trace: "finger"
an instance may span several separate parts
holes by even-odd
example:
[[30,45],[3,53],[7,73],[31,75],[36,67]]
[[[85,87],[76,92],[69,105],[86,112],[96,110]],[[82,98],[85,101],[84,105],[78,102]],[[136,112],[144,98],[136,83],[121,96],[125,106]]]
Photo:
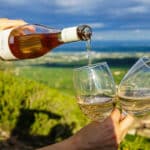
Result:
[[124,118],[125,119],[120,122],[120,130],[123,132],[127,132],[129,128],[130,128],[134,121],[134,119],[131,115],[128,115]]
[[112,111],[111,116],[112,120],[116,122],[119,122],[120,118],[121,115],[119,110],[116,108]]
[[27,31],[34,33],[36,31],[34,26],[30,25],[26,26],[25,26],[21,29],[25,30],[29,30]]

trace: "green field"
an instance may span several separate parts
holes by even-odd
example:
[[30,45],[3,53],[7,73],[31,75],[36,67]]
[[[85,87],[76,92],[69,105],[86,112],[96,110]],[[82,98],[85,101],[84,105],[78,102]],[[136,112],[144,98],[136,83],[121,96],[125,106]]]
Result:
[[[53,67],[54,68],[48,67],[31,67],[25,68],[27,67],[20,69],[20,74],[21,76],[26,78],[31,79],[44,84],[52,88],[55,88],[61,91],[62,92],[70,93],[72,95],[74,94],[73,81],[73,68]],[[120,68],[112,67],[111,70],[115,80],[116,84],[120,84],[119,83],[123,77],[126,72],[127,72],[127,68]]]
[[[14,136],[17,135],[19,141],[23,142],[27,146],[24,146],[26,150],[30,147],[38,147],[59,141],[60,141],[70,136],[76,132],[90,121],[83,114],[80,110],[76,102],[73,85],[73,67],[62,67],[58,66],[52,67],[40,65],[36,66],[23,66],[14,66],[8,70],[3,69],[0,73],[0,94],[1,98],[0,105],[0,134],[3,130],[9,137],[10,142]],[[138,136],[127,135],[123,142],[121,143],[120,150],[149,150],[150,144],[150,140],[146,138]],[[130,65],[125,65],[117,66],[115,65],[110,67],[115,80],[116,84],[119,84],[124,75],[127,71]],[[0,138],[0,147],[4,147],[8,144],[2,135]],[[13,146],[15,147],[15,143]]]

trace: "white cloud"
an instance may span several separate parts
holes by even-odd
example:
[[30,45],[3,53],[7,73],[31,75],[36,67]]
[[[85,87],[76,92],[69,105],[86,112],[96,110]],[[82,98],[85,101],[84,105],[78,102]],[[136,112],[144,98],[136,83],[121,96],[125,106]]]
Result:
[[70,8],[74,7],[78,7],[82,8],[86,6],[88,8],[90,8],[94,6],[95,8],[96,4],[99,4],[103,2],[105,0],[94,0],[96,1],[90,0],[55,0],[56,5],[63,7],[72,7]]
[[139,33],[142,31],[139,29],[135,29],[134,32]]
[[73,7],[80,6],[84,4],[84,0],[80,1],[70,0],[61,0],[61,1],[59,0],[55,0],[56,5],[63,7]]
[[29,3],[29,1],[27,0],[19,0],[21,1],[17,0],[0,0],[0,3],[5,3],[9,5],[16,6],[23,5]]
[[[40,12],[49,10],[50,12],[53,9],[53,12],[58,13],[62,13],[79,14],[91,14],[95,13],[94,11],[96,10],[97,6],[100,6],[104,0],[94,0],[96,1],[90,0],[57,0],[53,1],[45,0],[41,0],[35,1],[37,0],[32,0],[32,3],[31,0],[0,0],[0,3],[7,4],[9,6],[25,6],[23,7],[27,6],[28,8],[32,8],[34,10],[38,11],[39,8]],[[52,9],[50,9],[51,7]],[[52,7],[53,5],[53,8]]]
[[149,10],[150,4],[150,0],[125,0],[127,1],[121,0],[118,1],[102,0],[59,0],[52,1],[46,0],[37,0],[39,1],[33,0],[0,0],[0,3],[6,4],[9,6],[26,6],[30,8],[30,6],[33,10],[38,11],[38,8],[42,13],[42,10],[45,11],[49,10],[50,12],[53,8],[53,11],[57,13],[61,13],[80,14],[85,14],[89,15],[96,14],[102,14],[107,16],[111,16],[112,14],[117,16],[121,16],[125,15],[129,13],[141,13],[148,12]]
[[94,41],[111,40],[117,41],[124,40],[150,40],[150,30],[142,30],[137,29],[133,30],[118,30],[120,31],[116,30],[107,31],[95,32],[93,35],[93,41],[96,40]]
[[134,0],[132,1],[139,2],[141,4],[150,4],[150,0]]
[[110,9],[110,13],[108,14],[112,14],[118,17],[129,16],[130,17],[134,15],[147,13],[150,12],[149,7],[147,6],[130,6],[122,8]]
[[92,37],[92,41],[98,41],[107,40],[105,38],[101,33],[97,32],[98,33],[93,33]]
[[74,0],[55,0],[55,3],[58,8],[57,11],[57,13],[64,13],[79,14],[89,14],[87,15],[93,14],[94,10],[97,6],[96,4],[99,4],[100,5],[103,0],[94,0],[96,1],[90,0],[78,0],[80,1]]
[[99,22],[94,22],[92,23],[87,23],[88,25],[95,29],[98,28],[103,28],[107,26],[103,23]]
[[135,7],[131,7],[127,8],[127,12],[136,13],[144,13],[149,11],[149,9],[145,6],[133,6]]

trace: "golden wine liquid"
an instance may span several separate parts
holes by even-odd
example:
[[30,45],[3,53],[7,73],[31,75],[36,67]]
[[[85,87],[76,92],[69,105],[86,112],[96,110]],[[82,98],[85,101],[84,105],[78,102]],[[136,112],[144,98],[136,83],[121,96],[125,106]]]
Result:
[[86,41],[86,47],[88,59],[88,65],[91,65],[92,63],[91,49],[91,40],[90,39]]
[[99,96],[88,97],[84,97],[84,101],[86,101],[84,102],[80,98],[78,103],[83,113],[92,120],[102,121],[103,120],[108,116],[109,116],[113,108],[113,98],[109,97],[102,97],[98,95]]
[[54,48],[63,43],[64,42],[59,41],[58,35],[60,34],[58,33],[50,33],[38,34],[22,35],[21,36],[13,35],[13,32],[9,39],[9,46],[11,50],[11,51],[14,55],[16,57],[20,59],[32,58],[39,57],[50,51]]
[[118,93],[118,98],[122,107],[123,110],[127,112],[136,116],[145,115],[149,113],[150,115],[150,97],[138,97],[129,95],[126,93]]

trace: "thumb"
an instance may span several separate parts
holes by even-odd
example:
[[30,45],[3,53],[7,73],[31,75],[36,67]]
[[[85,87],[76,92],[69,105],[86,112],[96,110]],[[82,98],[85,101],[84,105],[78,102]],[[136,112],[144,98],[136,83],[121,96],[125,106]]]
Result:
[[111,117],[113,121],[118,123],[120,120],[121,115],[119,110],[116,108],[112,111],[111,116]]

